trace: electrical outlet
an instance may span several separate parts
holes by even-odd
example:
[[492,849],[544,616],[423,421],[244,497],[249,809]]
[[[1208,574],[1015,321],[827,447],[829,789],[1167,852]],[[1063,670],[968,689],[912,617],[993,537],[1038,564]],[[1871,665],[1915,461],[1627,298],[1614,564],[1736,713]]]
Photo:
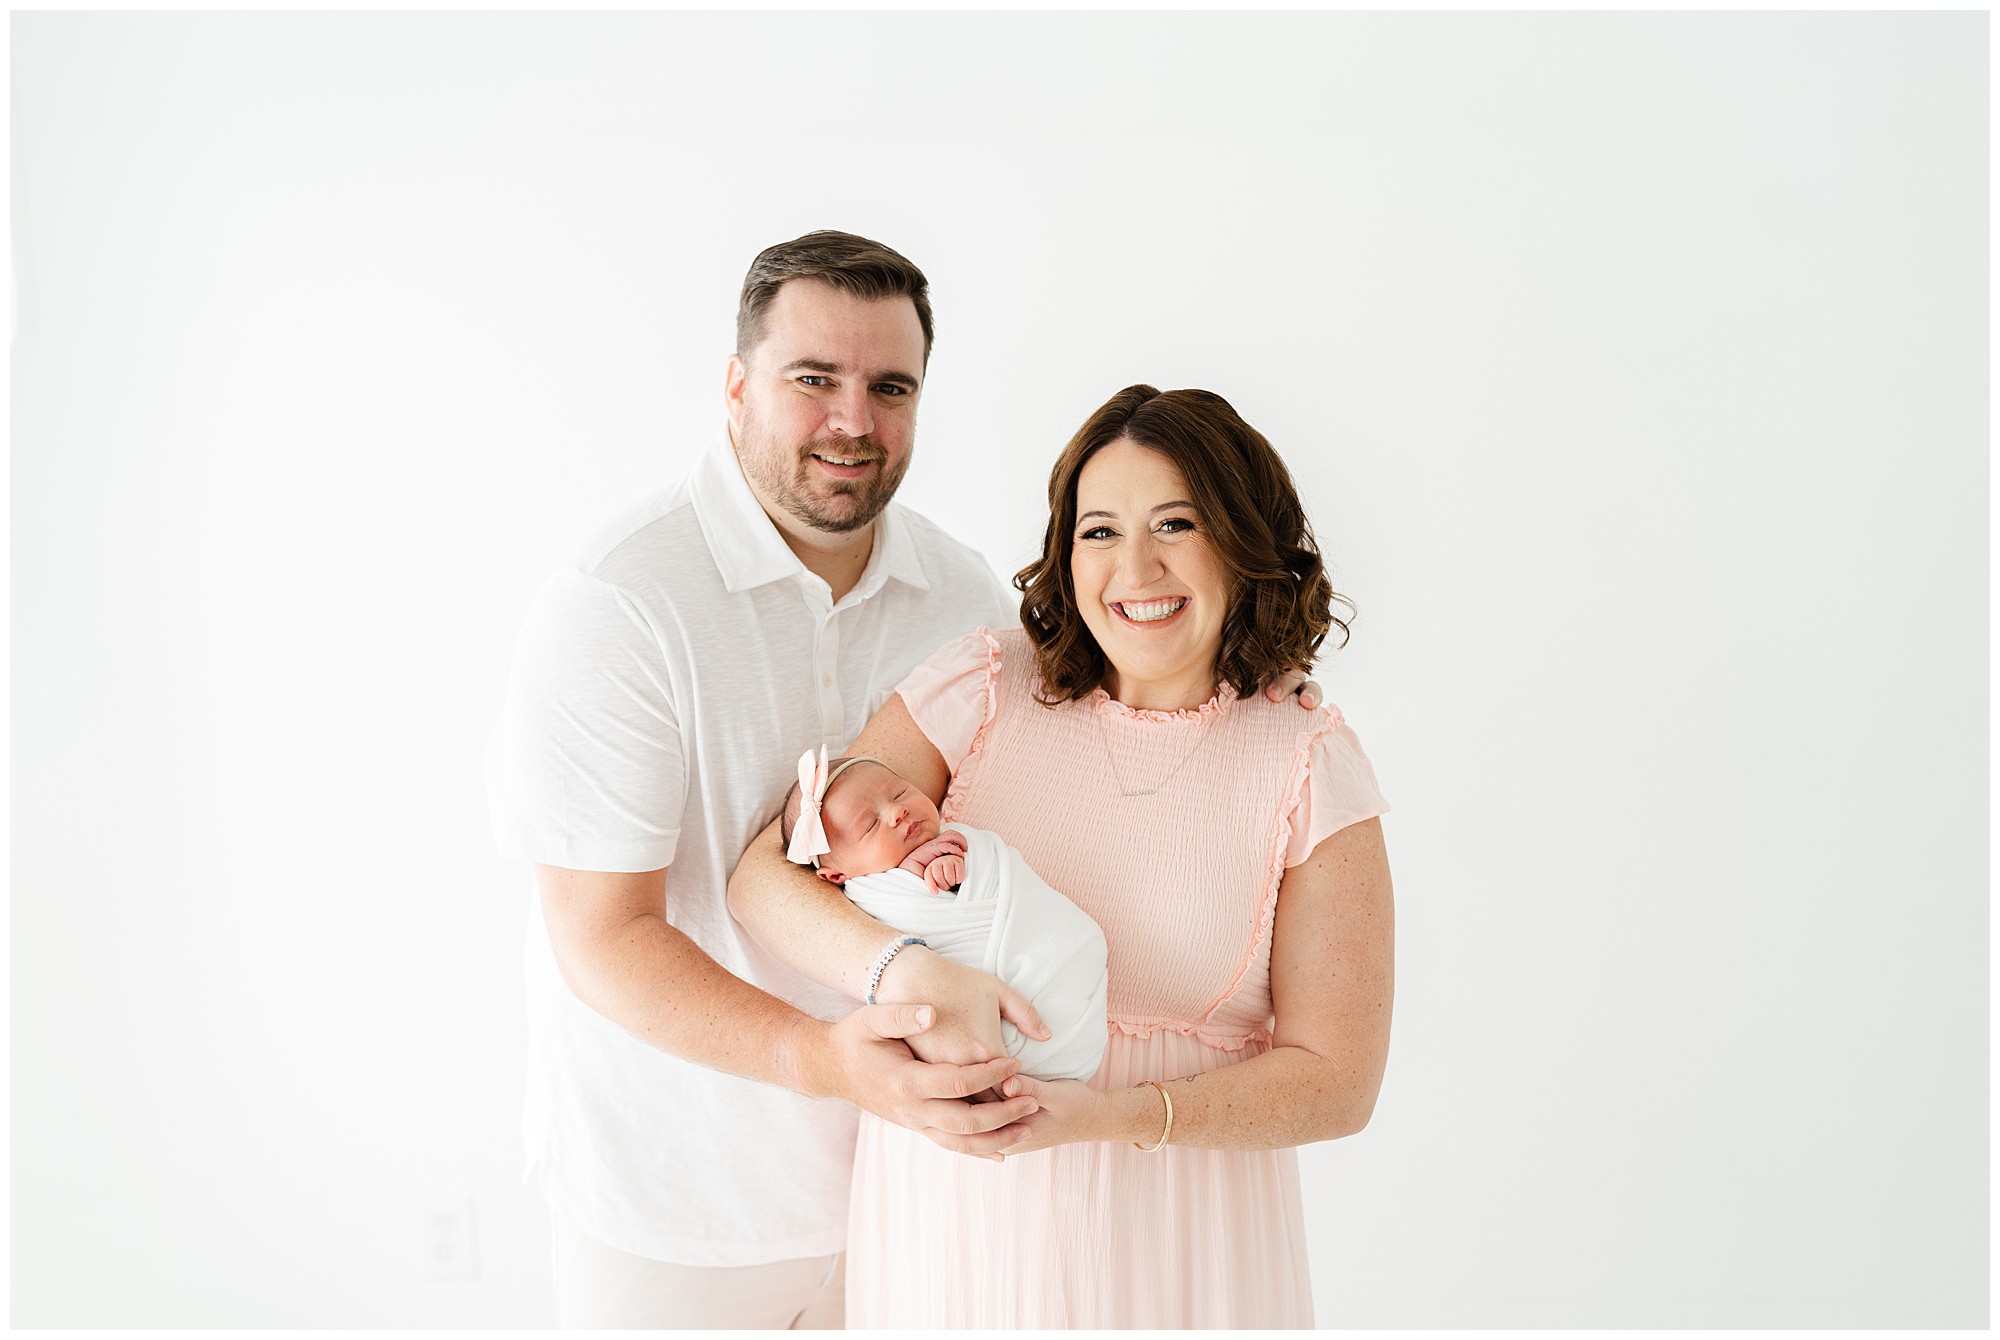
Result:
[[464,1281],[478,1278],[473,1200],[469,1198],[429,1202],[422,1210],[420,1239],[425,1277],[437,1281]]

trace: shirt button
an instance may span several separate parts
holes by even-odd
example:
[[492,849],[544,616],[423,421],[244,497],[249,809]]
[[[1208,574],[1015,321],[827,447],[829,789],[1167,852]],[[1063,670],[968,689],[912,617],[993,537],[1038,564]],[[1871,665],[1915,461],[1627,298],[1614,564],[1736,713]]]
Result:
[[822,683],[824,687],[830,687],[832,683],[832,678],[830,674],[824,674],[822,678]]

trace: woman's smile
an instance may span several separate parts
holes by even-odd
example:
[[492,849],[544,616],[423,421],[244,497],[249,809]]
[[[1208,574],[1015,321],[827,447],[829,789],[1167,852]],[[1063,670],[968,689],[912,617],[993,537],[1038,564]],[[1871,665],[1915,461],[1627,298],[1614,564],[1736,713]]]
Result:
[[1191,602],[1185,596],[1137,601],[1129,600],[1110,603],[1110,608],[1128,622],[1141,625],[1158,625],[1173,619]]

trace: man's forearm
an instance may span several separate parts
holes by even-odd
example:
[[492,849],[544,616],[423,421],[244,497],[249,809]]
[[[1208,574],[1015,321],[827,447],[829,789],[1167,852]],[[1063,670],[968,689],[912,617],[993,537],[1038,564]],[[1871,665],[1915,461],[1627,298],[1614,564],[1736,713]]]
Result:
[[809,1065],[827,1026],[727,972],[665,918],[667,868],[642,872],[599,872],[545,865],[535,867],[542,916],[554,958],[570,990],[583,1003],[645,1043],[702,1065],[768,1083],[820,1093]]
[[[668,869],[622,873],[537,865],[537,887],[554,957],[573,994],[640,1041],[701,1065],[819,1097],[837,1097],[961,1152],[989,1155],[1020,1137],[1006,1128],[1036,1108],[1033,1100],[969,1105],[965,1097],[987,1091],[1019,1069],[1001,1048],[967,1041],[949,1030],[938,1040],[931,1029],[947,1015],[948,990],[929,1003],[912,1000],[851,1012],[834,1024],[815,1019],[730,974],[664,917]],[[884,929],[835,894],[832,914],[849,913],[867,929],[847,928],[858,969],[821,978],[837,989],[860,995]],[[909,1040],[921,1035],[943,1065],[914,1060]],[[816,943],[830,948],[840,936],[838,930],[818,935]],[[774,827],[767,835],[778,860]]]
[[659,914],[639,915],[557,955],[566,981],[583,1003],[649,1045],[704,1066],[817,1096],[829,1091],[810,1065],[828,1025],[730,974]]

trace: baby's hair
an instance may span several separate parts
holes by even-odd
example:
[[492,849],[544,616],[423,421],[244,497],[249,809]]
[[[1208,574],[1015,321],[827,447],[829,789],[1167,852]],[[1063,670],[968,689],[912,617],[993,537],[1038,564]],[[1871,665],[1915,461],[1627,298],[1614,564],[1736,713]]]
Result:
[[[801,789],[796,779],[786,794],[780,817],[780,833],[781,847],[789,851],[793,831],[801,811]],[[831,760],[827,766],[830,773],[845,761],[844,757]]]

